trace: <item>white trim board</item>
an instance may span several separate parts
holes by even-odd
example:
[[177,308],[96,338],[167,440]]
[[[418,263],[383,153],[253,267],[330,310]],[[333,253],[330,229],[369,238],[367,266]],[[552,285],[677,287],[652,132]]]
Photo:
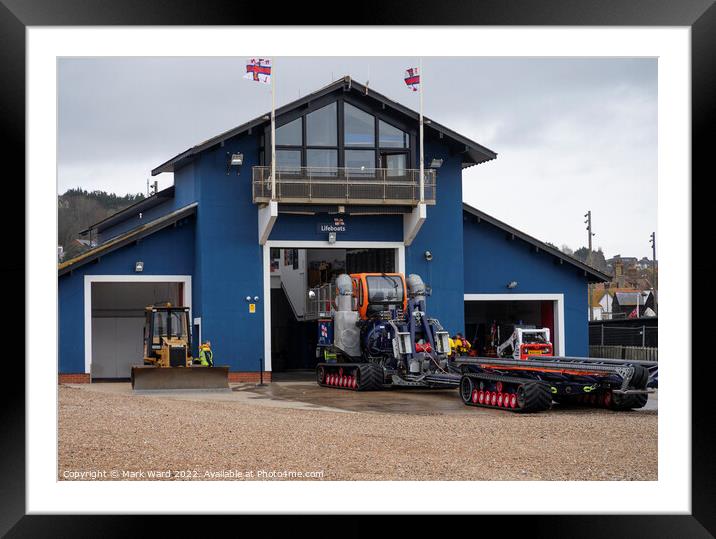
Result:
[[564,312],[564,294],[558,293],[524,293],[520,294],[502,293],[486,293],[484,294],[464,294],[464,301],[552,301],[556,303],[556,307],[553,314],[554,316],[555,335],[553,339],[557,349],[557,355],[565,356],[566,344],[565,328],[564,323],[565,319]]
[[85,366],[85,373],[91,374],[92,342],[92,283],[99,282],[176,282],[183,283],[184,306],[189,307],[190,311],[189,318],[191,321],[191,302],[192,298],[191,279],[191,275],[84,275],[84,344]]
[[326,241],[275,240],[268,240],[263,246],[263,287],[264,309],[264,371],[272,371],[271,352],[271,319],[270,296],[271,292],[270,285],[270,252],[271,248],[338,249],[364,248],[371,249],[396,249],[397,272],[405,273],[405,246],[403,242],[348,241],[337,241],[331,244]]

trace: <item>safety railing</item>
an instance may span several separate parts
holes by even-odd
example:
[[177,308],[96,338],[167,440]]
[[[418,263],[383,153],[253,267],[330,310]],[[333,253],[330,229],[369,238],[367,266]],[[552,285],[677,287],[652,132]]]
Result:
[[[253,171],[253,203],[267,203],[272,200],[282,203],[310,204],[353,204],[368,205],[383,204],[416,206],[420,201],[419,169],[358,168],[336,167],[329,168],[317,167],[279,167],[276,172],[276,194],[272,193],[271,166],[254,166]],[[436,171],[432,169],[424,169],[424,201],[428,204],[436,204]]]
[[311,288],[306,303],[306,310],[304,320],[318,319],[319,317],[329,316],[332,308],[334,298],[335,284],[326,283],[321,285]]

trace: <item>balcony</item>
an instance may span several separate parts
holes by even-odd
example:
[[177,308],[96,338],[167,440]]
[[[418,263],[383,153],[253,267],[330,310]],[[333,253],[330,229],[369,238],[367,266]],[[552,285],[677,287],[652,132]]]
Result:
[[[394,205],[417,206],[420,201],[419,169],[396,170],[392,169],[334,168],[303,167],[278,168],[276,172],[276,193],[272,198],[271,166],[254,166],[253,171],[253,203],[268,203],[272,200],[285,204],[307,204],[374,205],[390,204]],[[434,205],[436,201],[436,170],[425,168],[424,173],[424,203]]]

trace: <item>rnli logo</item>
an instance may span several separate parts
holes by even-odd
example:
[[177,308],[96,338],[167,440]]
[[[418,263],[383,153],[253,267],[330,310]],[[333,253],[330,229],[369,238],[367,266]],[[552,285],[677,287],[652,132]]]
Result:
[[318,225],[318,232],[322,233],[337,232],[346,232],[347,228],[343,218],[334,218],[332,223],[322,223]]

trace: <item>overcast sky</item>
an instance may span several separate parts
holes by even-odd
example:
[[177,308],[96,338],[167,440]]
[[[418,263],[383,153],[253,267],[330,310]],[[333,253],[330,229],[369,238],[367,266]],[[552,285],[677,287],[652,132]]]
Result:
[[[657,60],[651,59],[424,58],[424,114],[499,153],[497,159],[465,170],[463,175],[464,201],[539,239],[574,248],[587,244],[583,214],[592,211],[595,248],[601,246],[607,255],[651,256],[649,237],[657,222]],[[269,87],[242,79],[245,57],[209,58],[106,58],[59,59],[58,92],[59,105],[58,192],[74,187],[120,193],[145,192],[151,169],[191,146],[270,110]],[[418,64],[415,58],[349,58],[275,58],[277,107],[347,74],[377,91],[417,111],[418,95],[408,90],[403,81],[404,68]],[[161,189],[173,184],[172,174],[155,176]]]

